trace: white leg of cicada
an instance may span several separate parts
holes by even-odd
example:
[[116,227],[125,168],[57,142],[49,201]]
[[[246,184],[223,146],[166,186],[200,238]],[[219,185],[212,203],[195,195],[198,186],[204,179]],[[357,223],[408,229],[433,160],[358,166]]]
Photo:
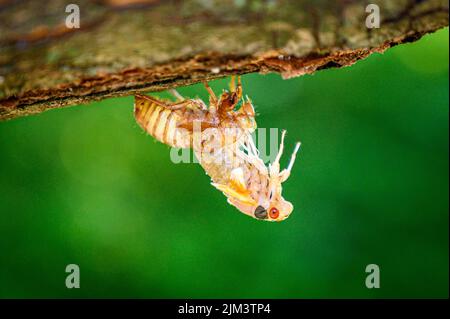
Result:
[[259,155],[255,155],[253,147],[252,146],[252,142],[250,142],[251,137],[248,133],[245,143],[243,143],[239,146],[243,149],[241,151],[238,147],[238,150],[236,152],[236,156],[240,157],[244,162],[249,163],[257,168],[262,174],[266,175],[268,174],[267,169],[267,168],[264,164],[264,162],[257,156]]
[[291,158],[287,168],[288,171],[292,171],[291,170],[295,162],[296,156],[300,148],[301,144],[299,141],[296,145],[294,150],[291,156]]
[[250,133],[246,132],[247,136],[246,141],[248,142],[250,153],[251,151],[252,156],[259,157],[259,151],[254,143],[253,138]]
[[283,182],[287,180],[289,176],[293,166],[295,162],[297,152],[299,151],[301,144],[299,141],[296,145],[294,150],[292,154],[287,168],[283,170],[280,174],[281,182]]
[[176,110],[184,109],[188,108],[193,109],[202,109],[201,106],[202,108],[201,104],[195,102],[197,101],[194,100],[184,100],[172,104],[168,104],[164,105],[165,108],[173,111]]
[[279,163],[284,150],[284,140],[286,132],[286,130],[283,130],[282,133],[280,145],[278,152],[275,159],[271,165],[270,166],[270,174],[271,176],[275,176],[279,174],[280,170],[280,163]]
[[284,150],[284,140],[286,132],[286,130],[283,130],[282,133],[280,145],[278,153],[275,159],[273,164],[279,164],[279,162],[281,158],[282,154]]
[[229,89],[230,87],[230,92],[234,92],[236,89],[235,79],[235,75],[231,75],[230,80]]

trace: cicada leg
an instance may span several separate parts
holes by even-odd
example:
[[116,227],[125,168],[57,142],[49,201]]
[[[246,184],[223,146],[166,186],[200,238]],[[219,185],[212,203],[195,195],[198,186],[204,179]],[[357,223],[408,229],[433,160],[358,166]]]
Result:
[[217,97],[212,89],[207,82],[204,82],[204,85],[207,91],[208,91],[209,97],[210,106],[209,108],[211,112],[215,112],[217,109],[218,100]]
[[287,180],[290,175],[292,168],[295,162],[297,152],[299,151],[301,144],[299,141],[296,145],[294,150],[292,154],[287,168],[283,170],[280,174],[281,178],[281,182],[283,182]]
[[165,105],[165,107],[171,110],[177,110],[187,108],[194,109],[202,111],[206,110],[206,106],[204,104],[197,100],[193,100],[189,99],[190,100],[184,100],[177,103]]
[[236,76],[232,74],[229,86],[230,88],[230,92],[236,94],[236,100],[239,101],[242,97],[242,89],[241,76],[237,76],[237,87],[235,81]]
[[205,108],[204,104],[196,100],[187,99],[184,99],[181,101],[173,103],[169,103],[146,95],[137,94],[135,95],[136,99],[142,99],[153,103],[157,105],[165,108],[171,110],[178,110],[188,108],[195,109],[204,110]]

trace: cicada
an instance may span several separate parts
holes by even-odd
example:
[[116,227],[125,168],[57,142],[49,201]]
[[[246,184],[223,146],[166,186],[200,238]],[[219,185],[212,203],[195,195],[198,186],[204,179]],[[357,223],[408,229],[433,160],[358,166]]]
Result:
[[262,160],[253,140],[252,134],[256,128],[255,113],[251,100],[242,98],[242,85],[239,77],[237,85],[232,77],[229,91],[224,90],[219,99],[206,82],[205,86],[209,93],[209,107],[201,99],[184,99],[175,91],[171,91],[177,99],[176,103],[136,94],[135,105],[135,117],[140,126],[156,139],[172,147],[191,147],[204,170],[211,178],[213,186],[222,192],[227,197],[228,203],[234,206],[243,213],[259,220],[274,221],[282,221],[290,215],[293,209],[293,205],[282,197],[282,183],[286,181],[290,174],[301,143],[297,143],[287,168],[280,171],[280,161],[284,148],[284,141],[286,130],[282,132],[281,143],[274,161],[267,167]]

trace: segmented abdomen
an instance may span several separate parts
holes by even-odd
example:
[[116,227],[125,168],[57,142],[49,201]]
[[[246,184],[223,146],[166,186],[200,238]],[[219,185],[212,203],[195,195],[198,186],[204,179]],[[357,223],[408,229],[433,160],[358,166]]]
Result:
[[177,127],[182,115],[179,110],[171,110],[149,99],[143,98],[145,97],[136,96],[134,110],[135,119],[145,131],[159,141],[172,147],[183,148],[191,147],[192,141],[192,135],[188,130]]

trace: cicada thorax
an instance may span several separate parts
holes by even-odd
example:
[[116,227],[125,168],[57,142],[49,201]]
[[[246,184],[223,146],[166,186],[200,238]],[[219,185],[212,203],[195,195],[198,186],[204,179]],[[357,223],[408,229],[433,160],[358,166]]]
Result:
[[[220,134],[213,134],[209,140],[207,133],[203,136],[206,141],[201,150],[196,148],[196,144],[194,139],[194,150],[197,158],[200,164],[212,181],[212,185],[224,193],[230,203],[242,211],[247,213],[245,207],[250,207],[248,211],[253,212],[256,207],[261,203],[265,203],[265,198],[268,198],[269,186],[269,177],[264,169],[260,168],[265,164],[258,158],[250,157],[243,151],[242,146],[252,138],[250,134],[244,134],[240,137],[236,139],[236,143],[224,143],[221,139]],[[209,147],[214,144],[218,147],[215,148]]]

